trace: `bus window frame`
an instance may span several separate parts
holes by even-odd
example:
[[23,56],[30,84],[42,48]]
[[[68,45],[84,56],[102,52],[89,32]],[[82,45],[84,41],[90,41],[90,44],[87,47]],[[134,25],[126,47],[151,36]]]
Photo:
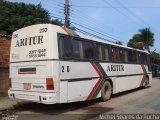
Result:
[[[132,63],[135,64],[137,63],[136,52],[135,50],[132,50],[132,55],[131,60],[132,58]],[[134,55],[136,56],[133,56]],[[134,58],[134,59],[133,60],[133,58]]]
[[111,62],[112,61],[111,58],[111,45],[107,44],[104,44],[104,48],[108,48],[108,56],[109,60],[102,60],[106,62]]
[[[110,56],[111,62],[116,63],[124,63],[124,61],[123,57],[124,55],[123,56],[124,53],[123,47],[115,46],[116,45],[111,45],[110,50]],[[112,48],[116,48],[116,51],[118,48],[119,54],[119,60],[113,61],[112,56]],[[120,49],[122,52],[123,53],[120,53]],[[116,57],[117,59],[117,54]]]
[[[103,54],[105,46],[104,44],[98,42],[94,42],[94,59],[97,61],[106,61],[103,59],[104,55]],[[96,47],[95,49],[96,46],[97,45],[101,46],[101,55],[102,59],[97,59],[96,56]]]
[[[73,52],[72,41],[73,37],[71,36],[59,33],[58,33],[57,37],[58,43],[58,50],[59,54],[58,52],[59,56],[59,59],[69,60],[73,59],[73,54],[72,50]],[[61,47],[61,42],[60,37],[71,37],[71,57],[63,57],[61,53],[62,52]]]
[[[95,60],[95,59],[94,55],[95,57],[94,52],[94,42],[88,40],[84,40],[82,41],[83,51],[83,56],[84,58],[82,59],[91,61]],[[93,58],[85,58],[85,52],[84,54],[85,50],[84,52],[84,46],[85,42],[91,44],[92,44],[93,52]]]
[[[73,39],[72,39],[72,45],[73,45],[73,41],[75,40],[76,41],[82,42],[81,44],[82,44],[82,54],[83,54],[83,58],[75,58],[74,55],[73,55],[74,53],[73,53],[73,46],[72,46],[72,59],[74,59],[74,60],[83,60],[84,59],[84,53],[83,53],[83,40],[81,40],[80,38],[77,37],[73,37]],[[80,51],[81,52],[81,51]],[[81,53],[80,54],[81,54]]]
[[[103,48],[107,47],[108,49],[109,60],[103,60],[105,59],[99,60],[98,61],[95,57],[95,53],[94,54],[94,61],[99,62],[105,62],[106,63],[111,62],[111,57],[110,53],[111,49],[111,45],[110,45],[106,43],[102,43],[97,41],[93,41],[94,43],[94,47],[95,46],[95,44],[98,44],[102,45]],[[95,48],[94,48],[94,52],[95,52]],[[102,52],[103,52],[103,51],[102,50]]]

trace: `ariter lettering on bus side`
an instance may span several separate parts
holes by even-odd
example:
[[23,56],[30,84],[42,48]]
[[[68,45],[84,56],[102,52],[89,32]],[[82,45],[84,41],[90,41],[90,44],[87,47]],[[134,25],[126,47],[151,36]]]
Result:
[[124,65],[108,65],[107,70],[108,71],[124,71]]
[[15,47],[19,47],[23,46],[34,45],[43,43],[43,36],[33,36],[35,37],[23,38],[19,40],[18,39]]

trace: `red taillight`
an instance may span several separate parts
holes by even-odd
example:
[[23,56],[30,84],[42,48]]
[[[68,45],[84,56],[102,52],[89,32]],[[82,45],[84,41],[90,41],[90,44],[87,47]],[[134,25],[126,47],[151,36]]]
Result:
[[54,83],[52,78],[46,78],[46,89],[49,90],[54,90]]
[[12,86],[12,82],[10,77],[8,83],[10,89]]

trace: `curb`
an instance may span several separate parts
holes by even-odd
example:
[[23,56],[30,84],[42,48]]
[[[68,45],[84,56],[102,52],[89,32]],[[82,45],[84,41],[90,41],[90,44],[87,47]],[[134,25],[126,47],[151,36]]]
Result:
[[2,106],[0,109],[0,113],[1,115],[3,111],[11,110],[15,110],[16,109],[22,105],[26,105],[25,104],[24,102],[16,102],[6,105]]
[[12,110],[18,107],[20,105],[16,104],[14,105],[12,105],[5,107],[0,108],[0,113],[1,115],[3,111]]
[[15,110],[19,108],[19,107],[23,107],[23,105],[31,104],[28,102],[18,102],[16,103],[15,103],[11,105],[10,105],[0,108],[0,115],[1,115],[3,111],[11,110]]

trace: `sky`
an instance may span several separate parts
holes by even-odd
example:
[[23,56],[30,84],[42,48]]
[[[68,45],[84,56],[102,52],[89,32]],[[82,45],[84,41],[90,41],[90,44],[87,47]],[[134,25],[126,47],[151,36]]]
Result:
[[[160,0],[70,0],[70,19],[71,25],[75,26],[77,28],[82,30],[96,35],[106,39],[114,42],[120,40],[125,45],[127,45],[128,41],[132,38],[133,35],[139,32],[139,29],[143,29],[144,28],[149,27],[154,34],[155,41],[154,45],[155,46],[151,48],[151,51],[155,50],[160,53]],[[42,6],[43,7],[49,11],[51,17],[54,19],[58,18],[60,20],[64,21],[64,6],[65,0],[9,0],[7,1],[16,2],[22,2],[34,4],[37,4],[41,2]]]

